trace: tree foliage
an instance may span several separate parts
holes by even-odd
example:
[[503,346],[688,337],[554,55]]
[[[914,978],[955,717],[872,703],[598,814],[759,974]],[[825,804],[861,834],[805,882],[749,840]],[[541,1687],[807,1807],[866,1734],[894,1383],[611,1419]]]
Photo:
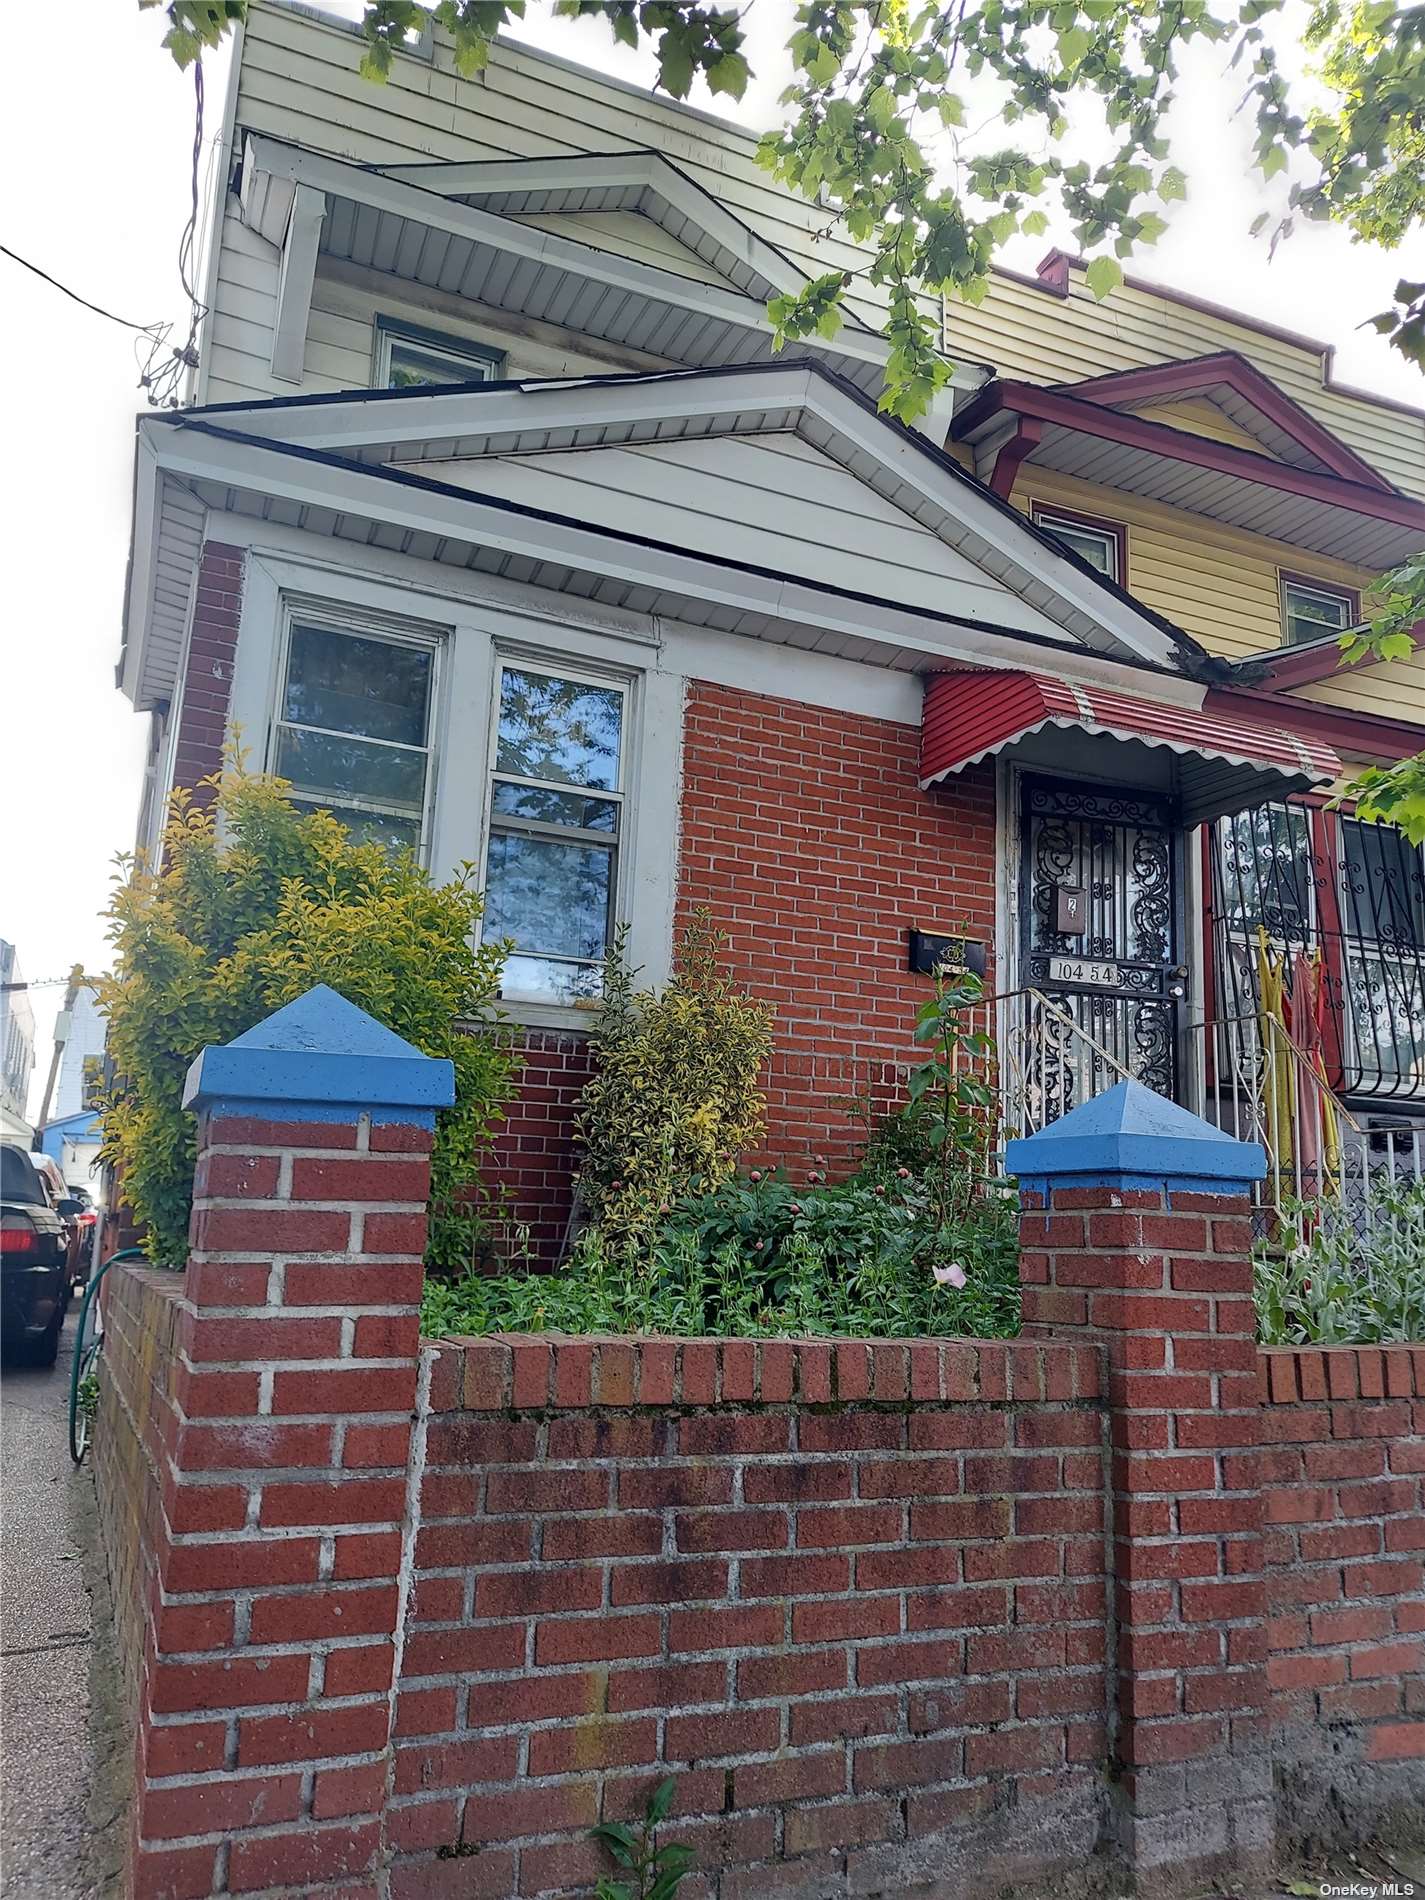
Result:
[[[932,0],[801,0],[788,44],[796,78],[784,96],[785,122],[762,141],[761,160],[775,176],[823,204],[867,252],[864,265],[829,271],[769,305],[778,343],[836,332],[846,295],[860,274],[883,292],[888,356],[882,406],[905,421],[924,413],[951,371],[940,347],[939,295],[982,300],[993,256],[1012,237],[1067,224],[1088,261],[1088,288],[1105,297],[1122,281],[1123,260],[1162,235],[1171,203],[1187,195],[1187,175],[1170,152],[1165,129],[1183,52],[1197,43],[1215,45],[1244,78],[1243,104],[1255,123],[1255,159],[1264,178],[1282,177],[1287,202],[1258,222],[1286,236],[1298,216],[1337,220],[1358,237],[1396,246],[1425,216],[1425,3],[1395,5],[1388,0],[1320,0],[1306,29],[1315,91],[1299,99],[1268,29],[1284,26],[1281,0]],[[652,51],[661,89],[682,100],[700,75],[712,94],[741,99],[750,78],[745,23],[752,6],[718,8],[698,0],[555,0],[556,15],[604,19],[618,43]],[[376,81],[388,76],[394,52],[432,21],[451,38],[457,69],[469,77],[486,65],[492,35],[525,14],[524,0],[365,0],[363,72]],[[246,0],[170,0],[167,44],[180,65],[192,61],[246,14]],[[1425,286],[1406,280],[1376,324],[1408,356],[1425,363]],[[1103,132],[1108,154],[1096,165],[1080,155],[1089,127]],[[969,125],[984,84],[997,102],[984,125]]]
[[195,1155],[195,1119],[181,1106],[186,1069],[203,1047],[227,1042],[318,983],[326,983],[428,1054],[450,1059],[456,1070],[456,1103],[437,1118],[427,1264],[452,1271],[469,1266],[481,1219],[469,1187],[513,1080],[515,1060],[493,1015],[504,948],[473,944],[482,901],[465,876],[437,887],[409,854],[393,854],[377,843],[355,843],[335,817],[295,807],[282,781],[232,771],[206,783],[217,795],[210,805],[181,790],[173,796],[158,869],[135,862],[115,891],[109,913],[115,972],[99,983],[109,1048],[119,1080],[104,1112],[106,1159],[121,1168],[124,1196],[148,1230],[149,1256],[162,1265],[185,1260]]

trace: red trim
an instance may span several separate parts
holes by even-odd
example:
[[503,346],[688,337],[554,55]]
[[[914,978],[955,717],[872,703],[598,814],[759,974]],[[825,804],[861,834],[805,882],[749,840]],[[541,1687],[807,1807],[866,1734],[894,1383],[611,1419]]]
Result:
[[1116,545],[1117,572],[1112,576],[1121,587],[1127,587],[1128,563],[1127,530],[1125,525],[1112,519],[1064,507],[1029,496],[1028,501],[1031,521],[1046,532],[1053,533],[1050,521],[1058,520],[1072,526],[1076,525],[1111,536]]
[[1425,534],[1425,504],[1291,465],[1137,417],[1025,383],[1008,381],[993,384],[976,397],[952,424],[952,435],[959,440],[999,413],[1026,415],[1047,423],[1294,494]]
[[1425,727],[1298,700],[1284,700],[1278,693],[1245,687],[1225,688],[1208,688],[1203,710],[1279,727],[1285,723],[1293,731],[1355,757],[1390,762],[1425,750]]
[[1220,352],[1055,386],[1064,394],[1110,406],[1177,394],[1189,394],[1226,383],[1311,456],[1343,479],[1359,482],[1386,493],[1400,493],[1371,466],[1267,378],[1260,370],[1235,352]]
[[[1287,647],[1264,656],[1247,656],[1236,664],[1243,666],[1264,665],[1267,676],[1260,684],[1265,691],[1282,692],[1343,674],[1359,672],[1381,664],[1384,656],[1374,651],[1348,664],[1344,661],[1338,644],[1332,640],[1299,647]],[[1425,621],[1420,621],[1410,631],[1417,645],[1425,641]],[[1293,576],[1283,578],[1297,579],[1314,586],[1324,585],[1302,576]]]
[[1047,725],[1093,729],[1110,736],[1170,746],[1181,754],[1270,768],[1299,786],[1330,785],[1339,775],[1342,764],[1332,748],[1256,717],[1242,717],[1241,708],[1197,708],[1140,699],[1096,685],[1075,684],[1053,675],[993,669],[937,673],[928,680],[923,711],[920,774],[923,787]]
[[[1276,338],[1316,356],[1322,365],[1322,387],[1342,396],[1417,418],[1425,417],[1425,407],[1335,381],[1332,372],[1337,347],[1311,336],[1248,315],[1239,310],[1164,285],[1130,272],[1124,279],[1125,286],[1196,312],[1227,320],[1258,335]],[[1051,249],[1033,275],[992,263],[991,273],[1062,298],[1069,294],[1069,271],[1087,269],[1085,258]],[[1056,288],[1062,274],[1063,290]]]
[[1004,501],[1008,501],[1022,465],[1032,454],[1041,441],[1043,429],[1042,423],[1026,419],[1021,420],[1015,433],[998,451],[991,473],[989,485],[993,493]]

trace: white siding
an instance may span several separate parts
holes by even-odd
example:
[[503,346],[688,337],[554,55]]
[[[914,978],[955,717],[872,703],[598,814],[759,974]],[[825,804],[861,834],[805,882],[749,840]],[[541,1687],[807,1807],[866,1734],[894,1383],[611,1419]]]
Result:
[[[495,45],[486,72],[472,81],[455,74],[448,48],[438,43],[434,61],[398,54],[384,87],[360,77],[361,39],[335,22],[317,20],[270,0],[254,0],[243,37],[235,116],[236,137],[254,131],[363,164],[559,156],[650,149],[659,151],[810,276],[845,268],[864,271],[870,254],[827,229],[826,212],[775,184],[756,162],[756,134],[670,105],[646,93],[503,40]],[[208,344],[207,402],[292,391],[271,381],[262,331],[275,301],[277,255],[241,229],[230,205],[222,224],[222,252]],[[701,281],[719,281],[706,264],[645,217],[604,214],[604,230],[580,232],[586,214],[521,219]],[[878,328],[883,297],[861,278],[847,302],[865,320]],[[324,338],[309,359],[315,389],[352,384],[329,384]],[[595,346],[588,360],[605,369],[611,361]]]
[[1044,635],[1074,649],[1071,635],[799,437],[777,435],[699,440],[419,464],[422,475],[688,549],[695,554],[715,545],[719,554],[800,580],[823,583],[934,612],[955,614]]

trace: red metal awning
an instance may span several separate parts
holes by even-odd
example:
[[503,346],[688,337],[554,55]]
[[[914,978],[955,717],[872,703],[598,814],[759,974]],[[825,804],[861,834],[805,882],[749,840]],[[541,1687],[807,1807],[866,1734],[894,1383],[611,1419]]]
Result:
[[1103,741],[1130,742],[1167,750],[1176,756],[1175,779],[1186,823],[1192,825],[1298,791],[1329,785],[1341,775],[1341,761],[1327,745],[1284,728],[1175,704],[1150,701],[1042,674],[988,669],[941,673],[931,677],[926,690],[921,749],[921,784],[924,789],[969,765],[1024,743],[1049,728],[1072,729]]

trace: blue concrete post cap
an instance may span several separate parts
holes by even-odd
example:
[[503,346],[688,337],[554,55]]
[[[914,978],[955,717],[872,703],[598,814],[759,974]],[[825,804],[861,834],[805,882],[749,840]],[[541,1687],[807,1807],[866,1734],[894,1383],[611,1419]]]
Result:
[[1130,1177],[1199,1188],[1236,1188],[1266,1175],[1266,1157],[1262,1144],[1242,1142],[1135,1081],[1124,1081],[1079,1106],[1034,1135],[1006,1144],[1006,1170],[1028,1187],[1044,1181],[1082,1185],[1117,1184]]
[[434,1126],[434,1110],[452,1105],[455,1096],[453,1063],[429,1057],[328,986],[318,985],[224,1046],[205,1048],[188,1069],[183,1100],[187,1108],[269,1119],[334,1121],[369,1112],[374,1119]]

